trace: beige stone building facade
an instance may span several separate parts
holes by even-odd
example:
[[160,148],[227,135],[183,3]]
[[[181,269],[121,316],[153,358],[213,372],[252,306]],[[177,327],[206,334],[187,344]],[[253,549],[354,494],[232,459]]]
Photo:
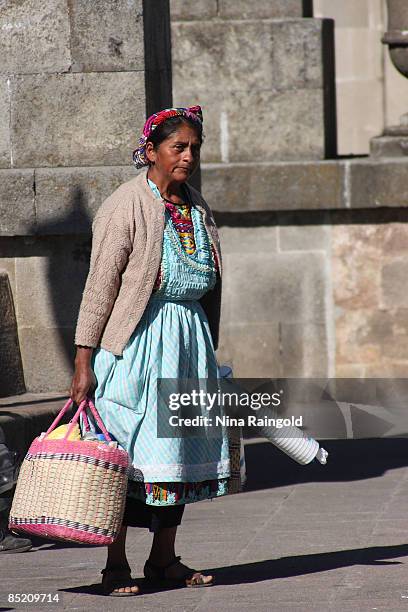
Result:
[[[382,133],[384,126],[397,122],[406,109],[408,82],[394,69],[380,40],[386,28],[386,6],[379,0],[315,0],[313,20],[302,2],[254,2],[245,10],[232,2],[172,3],[173,67],[173,93],[176,104],[199,100],[204,107],[209,135],[204,148],[202,172],[203,192],[218,215],[225,261],[224,295],[219,358],[232,364],[237,376],[293,376],[391,377],[408,375],[408,305],[404,289],[408,263],[407,158],[369,158],[369,139]],[[324,140],[337,116],[338,158]],[[335,48],[335,74],[330,74],[330,51],[331,42]],[[323,92],[332,86],[335,78],[337,104]],[[323,18],[334,19],[334,25]]]
[[381,39],[387,28],[387,8],[385,0],[314,0],[314,17],[331,18],[335,20],[336,87],[337,99],[338,145],[338,154],[343,155],[360,155],[369,153],[369,139],[381,133],[384,127],[399,124],[400,116],[408,111],[408,80],[397,71],[389,58],[388,47],[381,44]]
[[[38,4],[25,0],[0,6],[0,158],[0,287],[9,282],[16,321],[15,331],[0,311],[0,396],[13,377],[10,356],[16,331],[21,355],[25,388],[32,392],[67,391],[72,375],[76,316],[88,268],[91,220],[100,203],[122,182],[135,175],[130,157],[146,114],[165,106],[198,103],[203,105],[206,137],[202,153],[202,191],[216,214],[221,236],[225,269],[219,361],[232,363],[235,376],[408,376],[408,300],[405,289],[408,266],[408,158],[369,158],[369,140],[405,111],[407,85],[390,64],[380,40],[386,17],[380,0],[336,1],[316,0],[312,17],[311,3],[300,0],[170,0],[114,0],[102,0],[96,4],[79,0],[51,0]],[[337,70],[334,75],[334,47]]]

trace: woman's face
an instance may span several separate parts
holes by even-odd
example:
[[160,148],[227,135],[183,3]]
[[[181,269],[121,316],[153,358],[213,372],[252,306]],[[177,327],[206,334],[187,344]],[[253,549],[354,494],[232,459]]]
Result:
[[154,150],[152,143],[147,143],[146,150],[148,158],[151,162],[154,162],[154,170],[160,174],[163,178],[171,182],[183,183],[188,179],[198,166],[200,158],[200,140],[194,128],[184,123],[176,132],[174,132]]

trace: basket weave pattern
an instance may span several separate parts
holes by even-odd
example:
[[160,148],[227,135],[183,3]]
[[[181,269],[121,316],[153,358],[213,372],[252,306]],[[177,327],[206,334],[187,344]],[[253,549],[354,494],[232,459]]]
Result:
[[65,439],[41,440],[37,437],[30,447],[21,467],[9,519],[9,527],[16,531],[44,537],[97,545],[109,545],[116,539],[122,523],[127,487],[129,463],[128,453],[120,449],[110,447],[102,442],[72,441]]

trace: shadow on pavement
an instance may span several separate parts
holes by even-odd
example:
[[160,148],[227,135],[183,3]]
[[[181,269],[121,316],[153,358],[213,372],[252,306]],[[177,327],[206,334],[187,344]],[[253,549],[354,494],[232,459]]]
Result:
[[[330,452],[327,466],[323,466],[315,461],[308,465],[304,466],[299,465],[274,447],[271,443],[260,441],[256,443],[247,444],[245,448],[247,471],[247,483],[245,488],[246,492],[308,482],[335,482],[359,480],[382,476],[388,470],[408,466],[408,439],[395,439],[327,440],[320,444]],[[33,546],[36,551],[53,549],[76,548],[95,548],[88,546],[71,542],[61,542],[32,537]],[[278,560],[261,562],[263,565],[272,564],[275,571]],[[341,555],[352,554],[352,550],[344,553],[332,553],[337,559]],[[312,555],[316,559],[325,559],[329,553],[322,555]],[[372,549],[375,550],[394,550],[399,547],[392,547],[388,549]],[[405,552],[408,554],[408,546]]]
[[220,568],[209,568],[204,571],[214,574],[217,584],[222,585],[248,583],[302,575],[357,565],[380,565],[399,564],[403,562],[386,560],[391,558],[408,556],[408,544],[400,544],[402,545],[384,546],[345,550],[333,552],[319,553],[286,557],[272,560],[266,560],[252,563]]
[[88,545],[79,543],[59,541],[33,536],[29,536],[33,544],[33,548],[31,552],[41,552],[41,550],[57,549],[74,548],[80,548],[85,549],[90,548],[95,549],[95,545]]
[[247,483],[244,491],[251,491],[308,482],[351,481],[379,477],[389,470],[408,466],[408,439],[402,438],[377,439],[319,440],[320,445],[329,452],[328,463],[324,465],[319,464],[316,460],[305,466],[298,464],[276,448],[270,442],[262,441],[245,445],[245,454],[247,473]]
[[[214,575],[214,586],[242,584],[303,575],[357,565],[390,565],[403,563],[398,561],[391,561],[387,559],[408,556],[408,544],[372,547],[285,557],[226,567],[207,568],[202,572]],[[93,595],[102,595],[99,584],[92,584],[58,590],[60,591]],[[141,587],[141,595],[172,590],[172,588],[154,588],[141,578],[136,577]]]

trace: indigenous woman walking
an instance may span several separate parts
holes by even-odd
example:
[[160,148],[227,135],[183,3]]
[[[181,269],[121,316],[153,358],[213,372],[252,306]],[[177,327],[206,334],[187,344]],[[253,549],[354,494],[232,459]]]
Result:
[[154,114],[146,121],[139,145],[132,155],[136,168],[144,168],[135,178],[123,184],[102,204],[95,217],[90,268],[80,308],[75,339],[76,348],[75,371],[70,392],[72,399],[79,404],[94,387],[95,403],[108,430],[129,453],[135,473],[129,483],[123,526],[117,539],[109,548],[102,583],[103,593],[118,596],[132,596],[140,591],[132,579],[125,548],[127,526],[146,527],[154,534],[151,551],[144,568],[146,579],[195,587],[212,585],[212,576],[207,576],[184,565],[175,552],[175,536],[187,503],[218,497],[239,490],[239,441],[232,442],[225,427],[218,435],[180,438],[158,438],[157,433],[157,379],[213,379],[219,377],[215,351],[217,347],[221,292],[221,258],[219,240],[212,213],[200,193],[185,183],[198,166],[202,141],[202,113],[199,105],[188,108],[173,108]]

